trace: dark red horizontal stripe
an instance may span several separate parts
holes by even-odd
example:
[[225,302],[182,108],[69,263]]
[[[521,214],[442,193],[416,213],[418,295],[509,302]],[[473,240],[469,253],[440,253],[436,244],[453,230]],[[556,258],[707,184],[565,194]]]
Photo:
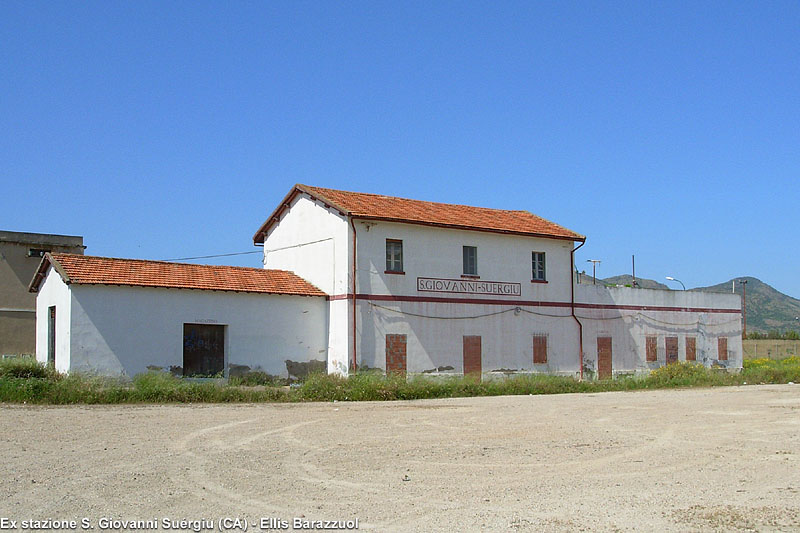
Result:
[[[365,294],[356,294],[356,300],[379,301],[412,302],[421,303],[450,303],[484,305],[498,305],[536,307],[551,307],[570,308],[571,304],[566,302],[531,301],[469,298],[438,297],[420,296],[388,295]],[[593,304],[576,302],[574,307],[584,309],[603,309],[641,311],[689,312],[702,313],[740,313],[740,309],[704,308],[628,305],[602,304]],[[354,299],[352,294],[329,295],[328,299],[333,301]]]

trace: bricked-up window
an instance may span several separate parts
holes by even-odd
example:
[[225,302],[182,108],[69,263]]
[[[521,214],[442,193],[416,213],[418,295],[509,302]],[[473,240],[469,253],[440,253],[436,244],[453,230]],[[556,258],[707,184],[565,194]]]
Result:
[[546,277],[545,252],[532,252],[532,280],[537,281],[546,281]]
[[657,335],[646,335],[646,362],[657,362]]
[[403,272],[403,244],[402,240],[388,239],[386,241],[386,271],[391,272]]
[[407,372],[407,335],[403,334],[386,334],[385,338],[386,346],[386,374],[394,373],[405,376]]
[[469,275],[476,276],[478,275],[477,260],[477,247],[473,246],[463,246],[463,275]]
[[533,334],[533,364],[547,364],[547,334]]
[[728,339],[725,337],[719,337],[718,340],[718,360],[728,360]]

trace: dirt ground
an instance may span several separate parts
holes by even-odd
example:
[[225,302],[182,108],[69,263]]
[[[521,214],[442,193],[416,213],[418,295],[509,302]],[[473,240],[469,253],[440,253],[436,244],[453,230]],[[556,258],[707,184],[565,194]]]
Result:
[[0,469],[0,516],[16,520],[84,518],[99,532],[102,518],[132,519],[211,520],[216,531],[223,517],[247,519],[249,532],[285,520],[291,532],[295,516],[311,520],[358,520],[359,530],[384,531],[737,531],[800,531],[800,385],[782,385],[570,395],[480,398],[380,403],[61,407],[0,406],[0,437],[3,447]]

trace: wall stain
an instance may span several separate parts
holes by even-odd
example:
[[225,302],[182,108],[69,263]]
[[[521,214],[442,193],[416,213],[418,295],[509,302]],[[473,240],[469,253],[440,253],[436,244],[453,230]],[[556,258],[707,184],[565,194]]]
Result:
[[228,367],[229,373],[229,377],[241,377],[245,375],[250,372],[251,368],[246,365],[241,365],[229,363]]
[[311,360],[307,362],[297,362],[289,360],[285,360],[286,368],[289,375],[301,380],[306,377],[311,373],[325,373],[327,364],[325,360]]

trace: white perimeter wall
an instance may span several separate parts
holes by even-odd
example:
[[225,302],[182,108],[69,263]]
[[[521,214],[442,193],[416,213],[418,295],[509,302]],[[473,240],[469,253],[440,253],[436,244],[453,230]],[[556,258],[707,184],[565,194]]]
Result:
[[[211,291],[88,285],[72,285],[71,313],[63,313],[71,319],[69,326],[59,324],[59,333],[67,334],[69,359],[58,369],[109,375],[124,373],[130,376],[146,371],[148,366],[168,368],[183,366],[183,323],[189,323],[225,325],[225,369],[231,364],[248,366],[274,375],[287,376],[285,360],[303,362],[326,359],[327,337],[325,326],[327,303],[324,298]],[[47,323],[37,324],[37,359],[46,360]],[[37,302],[46,310],[53,297],[52,292],[41,292]],[[66,289],[57,275],[49,275],[44,287],[57,280]],[[57,312],[57,319],[62,316],[63,297]]]
[[[736,369],[742,367],[742,321],[740,296],[734,294],[625,288],[608,288],[595,285],[576,285],[576,302],[617,307],[613,309],[594,309],[580,308],[575,311],[584,325],[584,342],[585,362],[588,370],[595,371],[597,367],[597,337],[612,336],[612,368],[615,373],[642,372],[663,366],[666,362],[666,336],[678,337],[678,361],[684,361],[686,356],[686,337],[696,337],[696,361],[707,366],[716,365]],[[657,362],[646,362],[646,335],[657,335]],[[718,354],[718,337],[727,337],[728,361],[720,360]],[[697,309],[732,310],[736,312],[701,312]],[[682,310],[660,310],[659,308],[678,308]],[[629,309],[620,306],[634,307]]]
[[71,295],[69,288],[50,265],[45,280],[41,283],[36,299],[36,358],[38,362],[47,363],[48,351],[48,332],[49,306],[56,306],[56,340],[55,344],[56,368],[59,372],[68,372],[70,365],[70,349]]

